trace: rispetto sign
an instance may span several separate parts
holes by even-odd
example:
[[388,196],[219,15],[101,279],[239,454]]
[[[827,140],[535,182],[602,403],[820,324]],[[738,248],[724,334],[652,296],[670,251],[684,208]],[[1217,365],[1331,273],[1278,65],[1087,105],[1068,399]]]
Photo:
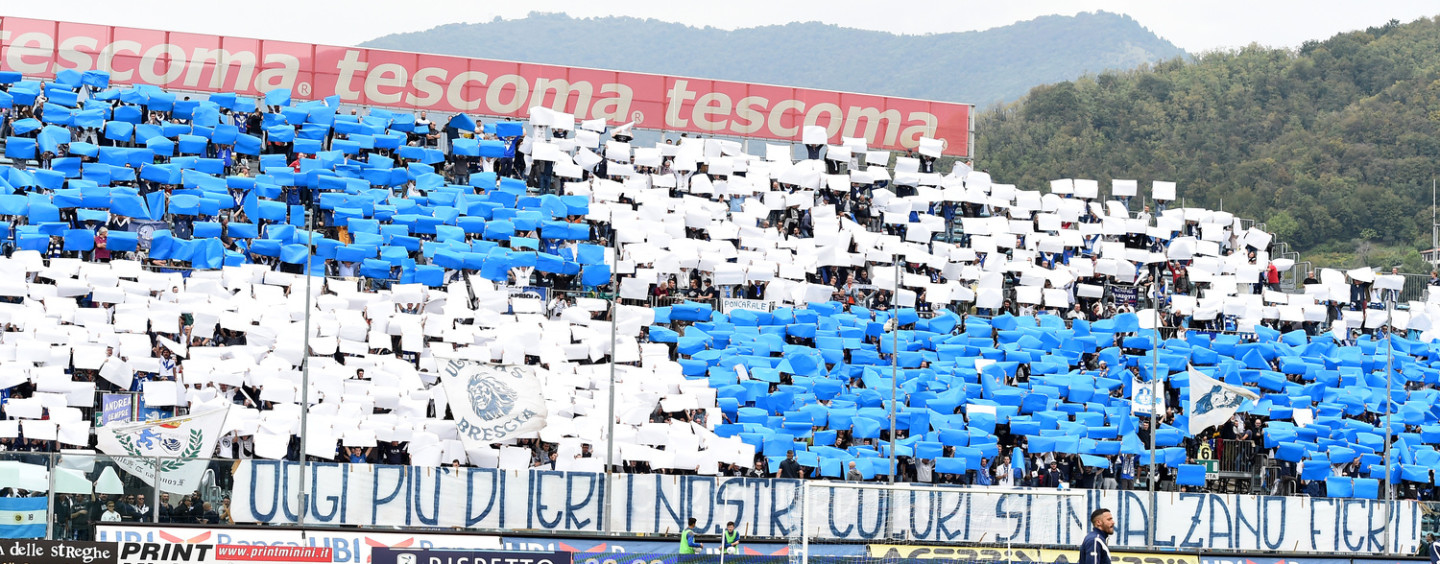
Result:
[[382,548],[376,548],[373,553],[373,564],[572,564],[571,553],[550,551],[542,552],[484,551],[452,551]]
[[842,137],[863,137],[871,148],[908,149],[917,147],[922,136],[943,140],[945,155],[969,155],[972,105],[725,81],[356,48],[6,17],[0,19],[0,68],[46,79],[63,69],[109,71],[113,83],[150,84],[171,89],[256,95],[277,88],[289,88],[297,99],[322,99],[337,94],[344,103],[524,118],[533,105],[575,114],[578,119],[604,119],[614,126],[635,120],[641,128],[799,141],[804,125],[825,126],[831,143],[839,143]]

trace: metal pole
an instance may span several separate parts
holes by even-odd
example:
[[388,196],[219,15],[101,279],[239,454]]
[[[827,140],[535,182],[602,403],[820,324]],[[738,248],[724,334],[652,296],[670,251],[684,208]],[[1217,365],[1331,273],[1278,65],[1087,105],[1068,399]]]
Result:
[[[889,466],[888,483],[892,485],[896,482],[897,465],[896,448],[896,440],[897,426],[896,422],[898,377],[898,336],[900,324],[898,319],[899,303],[899,280],[901,275],[900,262],[900,256],[896,255],[894,263],[895,277],[891,302],[891,317],[894,322],[892,337],[892,364],[891,397],[889,413]],[[887,536],[893,535],[894,529],[894,516],[892,511],[886,511]],[[895,492],[891,490],[886,490],[886,507],[892,507],[891,501]]]
[[889,473],[888,477],[889,483],[894,484],[896,476],[896,452],[895,448],[896,436],[896,410],[898,367],[898,334],[900,325],[898,319],[898,292],[900,272],[900,258],[897,254],[894,266],[895,271],[894,292],[892,299],[891,316],[895,323],[892,336],[892,375],[890,411],[889,415],[890,423],[889,448],[890,452],[889,461]]
[[974,134],[976,121],[976,114],[974,105],[970,105],[969,116],[967,147],[967,153],[971,160],[972,166],[978,166],[978,161],[976,149],[976,139]]
[[149,483],[155,483],[150,488],[150,499],[154,499],[154,503],[150,505],[150,522],[160,522],[160,459],[156,458],[156,463],[153,467],[156,472],[150,474],[155,478]]
[[151,523],[159,523],[158,519],[158,515],[161,503],[160,499],[159,480],[159,461],[158,456],[154,461],[153,469],[154,467],[152,486],[151,499],[153,500],[152,507],[152,515]]
[[313,246],[315,211],[312,206],[306,210],[308,214],[307,253],[305,269],[305,298],[304,333],[302,351],[302,371],[300,448],[299,459],[300,473],[298,494],[300,505],[298,516],[298,523],[302,528],[302,536],[308,506],[307,483],[307,430],[309,403],[310,342],[311,330]]
[[[1159,347],[1158,332],[1160,326],[1159,309],[1159,281],[1155,280],[1156,291],[1152,300],[1152,308],[1154,323],[1152,330],[1152,374],[1151,389],[1152,393],[1149,407],[1150,417],[1149,450],[1150,457],[1147,482],[1147,488],[1149,493],[1150,511],[1151,517],[1148,521],[1147,530],[1147,546],[1153,547],[1155,538],[1157,501],[1156,500],[1156,484],[1158,477],[1155,459],[1156,449],[1156,444],[1155,440],[1158,429],[1158,413],[1156,406],[1159,390],[1158,361],[1158,351]],[[1158,215],[1158,206],[1152,214],[1152,218]]]
[[[810,483],[807,479],[801,482],[800,490],[802,498],[801,511],[800,533],[802,538],[801,543],[801,562],[808,562],[809,537],[807,531],[809,518]],[[722,559],[723,557],[723,543],[722,541]]]
[[[607,453],[605,463],[606,475],[603,493],[608,497],[611,493],[615,452],[614,438],[615,424],[616,351],[618,316],[618,274],[619,253],[618,240],[611,244],[613,255],[610,282],[612,294],[611,301],[610,361],[609,374],[607,440]],[[612,529],[614,501],[607,499],[605,505],[604,532],[609,533]]]
[[1386,299],[1387,312],[1386,325],[1387,360],[1386,365],[1386,396],[1384,404],[1385,430],[1385,476],[1384,481],[1386,506],[1385,545],[1385,553],[1389,552],[1391,535],[1390,531],[1393,514],[1394,493],[1391,479],[1392,473],[1391,442],[1392,438],[1391,415],[1393,368],[1393,335],[1394,327],[1392,319],[1394,299]]
[[49,455],[50,466],[48,476],[47,509],[46,540],[55,540],[54,533],[54,524],[56,516],[55,509],[55,473],[58,466],[57,455],[53,453]]

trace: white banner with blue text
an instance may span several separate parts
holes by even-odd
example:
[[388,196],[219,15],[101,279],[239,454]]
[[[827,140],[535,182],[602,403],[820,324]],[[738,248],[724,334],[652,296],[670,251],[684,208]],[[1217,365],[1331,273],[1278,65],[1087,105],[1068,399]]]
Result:
[[[613,532],[636,534],[677,534],[691,516],[702,534],[718,534],[726,522],[735,521],[747,537],[789,538],[798,535],[804,513],[805,534],[813,539],[862,541],[902,536],[913,542],[1075,545],[1083,538],[1091,510],[1109,508],[1117,518],[1112,547],[1145,547],[1147,529],[1156,514],[1156,545],[1178,549],[1315,552],[1414,551],[1420,539],[1420,509],[1414,501],[1397,501],[1390,512],[1385,501],[1371,500],[1160,492],[1152,509],[1147,492],[1104,490],[1071,491],[979,488],[884,489],[813,483],[806,489],[796,480],[638,474],[615,475],[609,489],[602,473],[310,463],[307,472],[310,506],[304,523],[317,526],[457,527],[476,530],[535,530],[561,532],[604,532],[605,505],[612,503]],[[231,511],[236,523],[292,523],[298,521],[300,467],[296,464],[253,459],[237,465]]]

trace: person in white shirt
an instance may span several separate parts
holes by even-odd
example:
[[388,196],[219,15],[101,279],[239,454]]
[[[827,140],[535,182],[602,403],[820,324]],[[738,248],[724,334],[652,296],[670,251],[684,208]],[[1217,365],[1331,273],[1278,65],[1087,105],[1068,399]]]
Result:
[[1013,487],[1013,480],[1014,474],[1009,457],[1001,457],[991,470],[994,477],[993,483],[1001,487]]
[[356,276],[358,267],[357,262],[341,261],[337,267],[337,276],[341,278],[352,278]]
[[934,459],[920,458],[915,461],[916,475],[916,481],[920,483],[929,483],[933,481],[933,471],[935,463]]
[[160,357],[160,368],[157,375],[160,380],[171,380],[175,379],[177,362],[173,357],[169,349],[161,346],[156,349]]
[[107,501],[105,510],[101,516],[100,521],[105,522],[120,522],[122,519],[121,515],[116,509],[114,501]]
[[562,294],[556,294],[547,305],[550,320],[560,319],[562,314],[569,306],[567,298]]

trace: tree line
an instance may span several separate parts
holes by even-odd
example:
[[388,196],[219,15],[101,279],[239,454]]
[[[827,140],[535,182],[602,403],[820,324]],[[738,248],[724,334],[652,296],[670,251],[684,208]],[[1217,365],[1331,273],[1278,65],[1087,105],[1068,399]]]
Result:
[[1282,240],[1303,251],[1354,253],[1360,246],[1387,245],[1422,249],[1431,246],[1431,183],[1440,149],[1440,18],[1425,18],[1404,25],[1396,22],[1306,43],[1296,50],[1253,46],[1174,59],[1124,72],[1109,72],[1034,88],[1018,102],[985,110],[977,118],[977,168],[1028,189],[1046,186],[1050,178],[1097,178],[1105,188],[1111,179],[1172,180],[1179,182],[1178,194],[1189,204],[1224,210],[1261,221]]

